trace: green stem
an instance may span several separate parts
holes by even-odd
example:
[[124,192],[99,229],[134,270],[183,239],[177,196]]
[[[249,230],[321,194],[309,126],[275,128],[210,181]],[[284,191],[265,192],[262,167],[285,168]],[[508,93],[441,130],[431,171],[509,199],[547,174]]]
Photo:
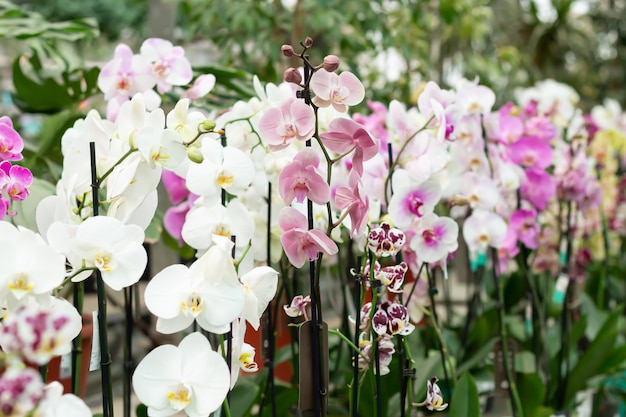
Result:
[[493,274],[494,284],[496,291],[496,304],[498,313],[500,341],[501,342],[503,366],[505,369],[506,378],[509,386],[509,391],[511,399],[513,411],[513,417],[524,417],[521,401],[512,370],[513,364],[509,364],[508,335],[505,319],[505,311],[503,303],[504,295],[504,285],[499,278],[497,269],[498,256],[497,249],[492,249],[493,269]]
[[[72,393],[77,396],[81,397],[80,389],[81,385],[82,361],[82,341],[84,326],[79,335],[73,340],[72,355]],[[74,284],[73,303],[78,312],[82,315],[83,310],[84,292],[84,282],[79,282]]]
[[98,179],[96,185],[99,187],[104,181],[113,171],[119,165],[134,152],[138,151],[137,147],[130,149],[111,167],[99,178]]
[[367,360],[368,359],[355,344],[351,341],[339,330],[334,330],[329,328],[327,333],[335,335],[339,337],[350,347],[357,353],[362,357]]

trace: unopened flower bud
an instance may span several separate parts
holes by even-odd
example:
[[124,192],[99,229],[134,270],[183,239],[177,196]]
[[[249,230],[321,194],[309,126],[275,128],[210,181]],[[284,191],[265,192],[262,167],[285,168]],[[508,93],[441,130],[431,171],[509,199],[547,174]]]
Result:
[[337,56],[333,55],[328,55],[326,56],[325,56],[323,61],[323,65],[322,65],[325,70],[329,72],[333,72],[337,70],[339,66],[340,60]]
[[298,85],[302,83],[302,76],[299,71],[295,68],[288,68],[284,73],[284,81],[286,82],[298,84]]
[[201,126],[204,131],[213,131],[216,126],[216,122],[213,120],[207,119],[202,122]]
[[187,149],[187,156],[189,159],[191,161],[199,164],[203,162],[204,158],[199,148],[195,146],[192,146]]
[[307,49],[308,48],[312,47],[313,43],[313,39],[310,37],[306,37],[304,43],[304,45]]
[[296,54],[295,53],[293,48],[291,45],[285,44],[286,45],[282,45],[281,50],[282,54],[286,57],[291,57]]

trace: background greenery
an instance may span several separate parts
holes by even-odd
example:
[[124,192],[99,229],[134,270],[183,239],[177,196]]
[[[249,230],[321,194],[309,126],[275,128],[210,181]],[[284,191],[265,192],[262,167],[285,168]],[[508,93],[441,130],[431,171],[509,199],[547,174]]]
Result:
[[[175,29],[166,37],[181,42],[211,41],[215,48],[210,59],[258,74],[261,79],[277,81],[288,64],[279,54],[279,45],[286,43],[296,44],[306,36],[311,36],[317,44],[316,50],[339,55],[347,67],[361,75],[369,85],[372,98],[410,100],[421,81],[433,80],[445,84],[456,76],[477,77],[496,90],[496,96],[505,101],[511,97],[514,87],[528,85],[545,78],[554,78],[574,86],[588,105],[604,97],[613,97],[623,102],[626,96],[626,2],[622,0],[388,0],[355,1],[333,0],[184,0],[176,3],[171,0],[28,0],[18,2],[27,9],[36,11],[53,21],[90,17],[97,19],[102,36],[111,41],[145,38],[164,26],[162,19],[156,22],[150,10],[178,7],[166,17],[174,20]],[[396,52],[397,61],[381,54],[391,48]],[[394,73],[389,80],[382,72]],[[398,74],[398,68],[407,68]]]

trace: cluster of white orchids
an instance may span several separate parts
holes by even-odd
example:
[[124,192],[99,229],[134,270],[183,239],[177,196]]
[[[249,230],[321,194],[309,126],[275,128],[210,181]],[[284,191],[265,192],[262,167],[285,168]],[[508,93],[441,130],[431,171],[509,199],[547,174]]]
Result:
[[[381,348],[381,373],[385,373],[394,351],[392,336],[409,334],[419,322],[429,301],[418,271],[425,264],[445,269],[448,258],[458,249],[458,223],[439,208],[445,200],[455,205],[452,215],[465,218],[462,232],[474,261],[503,245],[518,188],[531,202],[523,207],[536,216],[537,189],[523,186],[548,164],[541,161],[541,145],[521,147],[518,154],[508,150],[525,133],[523,124],[533,117],[535,131],[557,134],[550,119],[536,110],[514,132],[505,130],[507,118],[503,111],[492,113],[495,93],[476,82],[463,81],[455,90],[445,90],[431,82],[425,85],[414,107],[393,100],[388,107],[370,101],[371,115],[349,114],[349,108],[362,102],[366,91],[356,76],[348,71],[338,72],[339,59],[328,55],[320,66],[310,66],[304,55],[310,44],[299,55],[313,74],[304,78],[300,69],[289,69],[281,85],[254,83],[256,96],[213,115],[193,107],[195,99],[206,97],[216,80],[209,74],[195,78],[182,49],[160,39],[148,39],[136,55],[126,44],[117,47],[114,59],[101,69],[99,84],[110,104],[105,119],[94,109],[62,135],[63,169],[55,194],[40,201],[36,212],[37,232],[0,222],[0,302],[5,307],[0,343],[5,352],[39,364],[70,351],[72,339],[80,332],[81,315],[74,306],[57,296],[64,285],[89,279],[97,270],[110,290],[118,291],[138,283],[146,268],[145,231],[157,212],[157,187],[162,179],[175,205],[164,215],[167,232],[196,250],[194,262],[168,266],[149,280],[144,295],[146,307],[156,316],[156,331],[166,334],[186,333],[178,346],[166,345],[155,348],[138,364],[133,377],[134,390],[152,416],[167,416],[182,410],[191,416],[207,416],[221,406],[241,372],[257,371],[254,348],[245,342],[247,326],[258,330],[261,316],[277,292],[278,272],[271,268],[284,255],[296,269],[325,255],[331,264],[341,245],[352,245],[357,253],[371,251],[376,265],[358,265],[360,273],[380,282],[371,304],[363,306],[360,367],[367,369],[372,342]],[[41,399],[20,407],[59,403],[55,386],[21,384],[24,397]],[[159,93],[182,91],[181,98],[169,113],[160,108]],[[205,334],[232,335],[231,355],[211,344]],[[434,378],[430,383],[431,409],[445,409]],[[286,311],[296,316],[306,310],[306,297],[299,296]],[[16,368],[9,367],[1,381],[13,381]],[[413,271],[416,284],[404,285],[406,272]],[[84,415],[84,407],[75,405],[71,415]],[[307,201],[312,201],[313,219],[307,218]],[[293,47],[283,47],[283,55],[294,56]],[[24,367],[23,378],[38,378]],[[402,253],[402,263],[393,264],[397,252]],[[536,105],[543,98],[539,95],[527,101]],[[62,401],[80,402],[74,396]],[[552,138],[538,135],[545,143]]]

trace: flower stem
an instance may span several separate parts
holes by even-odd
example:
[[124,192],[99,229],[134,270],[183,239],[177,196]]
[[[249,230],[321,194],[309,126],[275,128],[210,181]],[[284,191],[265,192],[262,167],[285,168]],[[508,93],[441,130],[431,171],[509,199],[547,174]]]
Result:
[[523,410],[513,373],[513,364],[509,364],[508,334],[505,321],[505,312],[503,303],[504,295],[504,286],[502,282],[499,278],[499,274],[497,269],[498,261],[498,256],[497,249],[492,248],[491,252],[493,265],[493,276],[496,298],[496,306],[498,313],[500,340],[502,351],[502,360],[505,371],[506,377],[509,387],[509,393],[511,401],[513,417],[523,417]]
[[[84,325],[79,335],[73,340],[72,351],[72,393],[80,397],[81,395],[80,389],[81,383],[81,373],[85,370],[82,370],[82,341]],[[79,282],[74,284],[73,291],[73,305],[81,315],[83,311],[84,291],[84,282]]]
[[343,341],[351,348],[355,351],[354,352],[365,359],[368,359],[355,344],[342,333],[339,329],[336,330],[328,328],[328,334],[332,334],[337,336]]
[[[101,377],[103,404],[103,417],[113,417],[113,401],[112,390],[111,367],[111,358],[108,345],[107,312],[107,303],[104,283],[102,277],[100,270],[96,269],[97,296],[98,300],[98,324],[100,348],[100,357]],[[99,211],[98,194],[99,186],[104,178],[98,179],[96,172],[96,160],[95,143],[90,141],[90,152],[93,210],[93,216],[99,216]],[[135,150],[130,150],[107,173],[109,172]]]
[[[119,165],[134,152],[139,150],[136,148],[130,148],[125,154],[121,156],[119,160],[103,174],[100,178],[96,178],[95,183],[94,183],[99,190],[99,187],[104,181],[113,171]],[[95,206],[98,197],[92,197]],[[94,171],[95,169],[95,158],[92,162]],[[95,154],[95,144],[94,146],[94,156]]]

